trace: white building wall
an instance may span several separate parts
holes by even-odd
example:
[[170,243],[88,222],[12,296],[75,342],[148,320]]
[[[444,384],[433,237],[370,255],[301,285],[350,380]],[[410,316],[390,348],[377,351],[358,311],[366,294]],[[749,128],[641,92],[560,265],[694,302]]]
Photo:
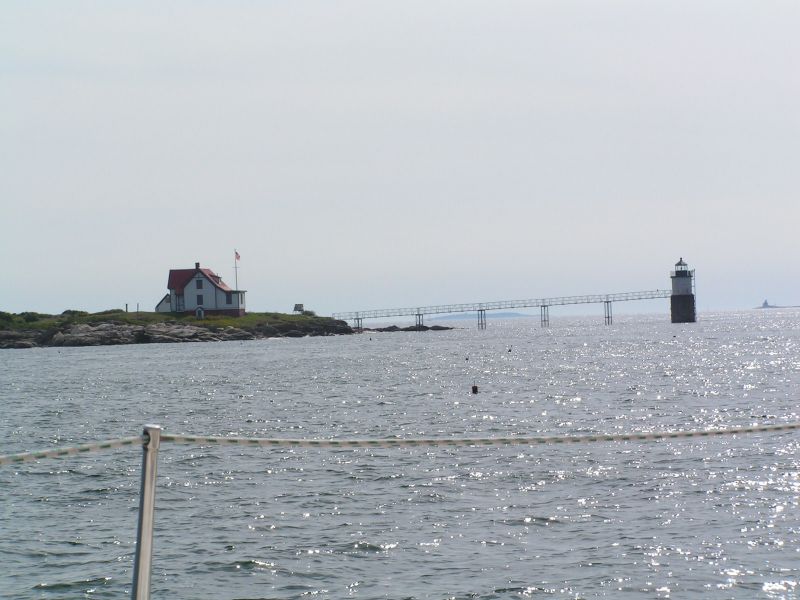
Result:
[[[193,311],[200,306],[207,310],[214,310],[218,308],[216,293],[217,289],[209,279],[203,273],[197,273],[187,284],[184,289],[185,307],[186,311]],[[202,281],[202,289],[197,289],[196,281]],[[202,303],[198,304],[198,295],[202,295]]]
[[170,305],[172,312],[180,312],[183,310],[178,305],[177,295],[174,290],[170,290]]
[[231,303],[227,305],[227,292],[221,290],[217,290],[217,301],[220,308],[236,310],[245,308],[244,299],[245,292],[231,291]]
[[236,310],[245,308],[244,299],[245,292],[230,291],[231,297],[231,304],[227,303],[227,292],[217,288],[216,293],[216,298],[217,308],[220,309]]
[[[206,310],[236,310],[245,308],[244,299],[245,292],[231,292],[231,304],[227,304],[227,293],[216,286],[203,273],[198,273],[188,283],[184,289],[185,311],[195,311],[198,307],[197,298],[198,294],[203,296],[202,307]],[[197,289],[196,280],[203,280],[202,289]]]
[[170,299],[171,299],[171,294],[167,294],[162,299],[156,306],[155,311],[161,313],[171,312],[172,311]]

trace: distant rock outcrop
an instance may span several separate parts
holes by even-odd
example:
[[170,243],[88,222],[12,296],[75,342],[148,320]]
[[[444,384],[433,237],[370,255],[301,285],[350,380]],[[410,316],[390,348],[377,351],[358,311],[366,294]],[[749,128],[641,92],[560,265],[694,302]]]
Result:
[[444,331],[454,329],[450,327],[438,325],[431,326],[419,325],[413,325],[401,328],[395,325],[391,326],[376,328],[364,328],[365,331],[384,332],[397,332],[401,331],[405,332],[418,331]]

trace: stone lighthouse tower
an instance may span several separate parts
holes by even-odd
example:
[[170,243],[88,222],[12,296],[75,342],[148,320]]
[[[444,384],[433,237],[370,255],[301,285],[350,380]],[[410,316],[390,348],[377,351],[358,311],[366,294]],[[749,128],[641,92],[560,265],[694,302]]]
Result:
[[672,283],[671,308],[671,323],[692,323],[696,322],[696,314],[694,280],[694,270],[689,270],[687,263],[681,258],[675,265],[675,269],[671,274]]

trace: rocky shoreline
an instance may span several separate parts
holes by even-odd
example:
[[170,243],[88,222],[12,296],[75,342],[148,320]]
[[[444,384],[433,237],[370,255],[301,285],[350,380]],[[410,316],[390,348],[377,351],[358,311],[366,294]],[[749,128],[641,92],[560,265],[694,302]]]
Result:
[[[325,324],[313,323],[294,323],[260,324],[250,329],[229,326],[214,328],[204,327],[178,322],[164,322],[141,325],[111,322],[92,324],[75,324],[49,329],[20,329],[0,330],[0,349],[20,349],[46,347],[71,347],[161,343],[236,341],[275,338],[296,338],[308,336],[344,335],[355,333],[345,322],[331,320]],[[422,326],[401,327],[393,326],[372,329],[364,328],[365,332],[434,331],[451,330],[451,326]]]
[[282,337],[294,338],[312,336],[349,334],[353,331],[345,322],[331,320],[331,324],[322,325],[312,324],[285,324],[256,326],[252,331],[231,326],[216,328],[200,327],[182,323],[156,323],[145,325],[137,325],[109,322],[94,324],[76,324],[56,329],[39,330],[35,329],[0,330],[0,349],[20,349],[42,347],[67,347],[162,343],[229,341],[249,340]]

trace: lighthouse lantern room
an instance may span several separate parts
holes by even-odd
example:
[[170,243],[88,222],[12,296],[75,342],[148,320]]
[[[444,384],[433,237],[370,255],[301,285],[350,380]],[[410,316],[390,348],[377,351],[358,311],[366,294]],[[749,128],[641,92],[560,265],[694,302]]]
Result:
[[671,319],[672,323],[691,323],[696,322],[696,314],[694,280],[694,270],[690,270],[687,264],[682,258],[675,264],[675,269],[671,274],[672,283],[671,308]]

